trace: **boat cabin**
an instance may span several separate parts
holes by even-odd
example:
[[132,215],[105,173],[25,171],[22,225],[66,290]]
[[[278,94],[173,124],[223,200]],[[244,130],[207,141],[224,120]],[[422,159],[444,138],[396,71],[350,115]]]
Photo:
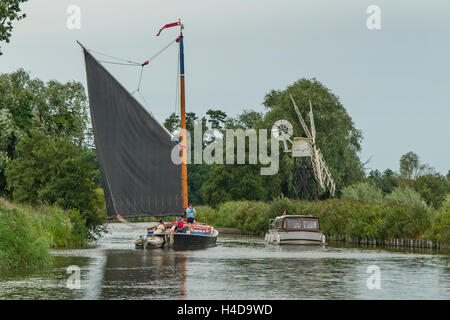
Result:
[[318,217],[297,215],[286,215],[284,216],[280,216],[276,218],[271,220],[271,226],[270,224],[271,229],[283,231],[301,231],[320,232],[320,222]]

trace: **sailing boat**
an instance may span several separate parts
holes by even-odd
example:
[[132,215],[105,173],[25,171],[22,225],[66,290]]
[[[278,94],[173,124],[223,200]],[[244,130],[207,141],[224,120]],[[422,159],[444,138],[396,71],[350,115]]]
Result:
[[[187,151],[176,143],[170,134],[93,56],[83,45],[79,43],[83,50],[85,61],[90,110],[95,142],[104,190],[108,219],[116,218],[124,223],[128,221],[124,218],[137,217],[154,217],[183,216],[188,205],[187,180]],[[179,232],[174,230],[175,222],[165,224],[167,231],[153,236],[153,229],[149,228],[146,235],[137,240],[136,247],[170,246],[176,248],[206,247],[215,245],[219,233],[211,226],[198,223],[189,224]],[[179,43],[181,126],[181,141],[185,141],[186,131],[184,69],[183,25],[180,18],[178,22],[165,25],[161,30],[175,26],[180,26],[180,34],[175,41]],[[181,148],[181,166],[173,163],[171,156],[173,148]],[[148,64],[147,60],[142,67]]]

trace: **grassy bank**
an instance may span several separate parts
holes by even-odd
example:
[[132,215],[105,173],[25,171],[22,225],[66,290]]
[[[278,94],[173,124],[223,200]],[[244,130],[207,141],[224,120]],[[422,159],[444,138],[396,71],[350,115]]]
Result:
[[290,200],[285,198],[266,203],[262,202],[245,201],[237,202],[227,202],[215,209],[205,206],[197,207],[198,215],[197,220],[219,227],[231,227],[238,228],[244,232],[252,232],[261,235],[268,229],[270,219],[282,214],[285,209],[288,214],[314,215],[321,218],[321,227],[326,235],[348,235],[354,238],[374,238],[382,240],[392,238],[437,240],[446,243],[450,243],[450,206],[443,206],[440,210],[435,210],[419,205],[412,205],[398,202],[374,203],[337,199],[311,202]]
[[45,206],[33,207],[13,204],[3,199],[0,199],[0,268],[22,268],[45,265],[50,261],[51,257],[49,251],[50,248],[62,248],[83,247],[87,244],[88,234],[84,221],[76,210],[68,211],[63,210],[57,207]]

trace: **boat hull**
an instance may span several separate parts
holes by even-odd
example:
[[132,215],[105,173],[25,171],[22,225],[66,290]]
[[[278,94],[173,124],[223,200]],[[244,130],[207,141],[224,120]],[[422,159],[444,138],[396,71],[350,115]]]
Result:
[[216,245],[217,239],[219,234],[217,230],[213,230],[211,234],[202,233],[198,232],[194,233],[168,233],[152,234],[147,236],[147,239],[154,238],[159,238],[163,241],[159,242],[155,241],[139,241],[139,238],[136,242],[136,249],[141,249],[145,248],[149,249],[154,248],[170,247],[176,249],[181,249],[185,250],[203,248],[211,247]]
[[265,241],[268,243],[282,245],[321,245],[325,243],[325,236],[320,232],[298,231],[289,231],[269,230],[265,237]]
[[211,247],[216,245],[218,233],[216,230],[213,234],[208,235],[198,234],[176,233],[173,236],[173,243],[171,246],[176,249],[185,249],[198,248]]

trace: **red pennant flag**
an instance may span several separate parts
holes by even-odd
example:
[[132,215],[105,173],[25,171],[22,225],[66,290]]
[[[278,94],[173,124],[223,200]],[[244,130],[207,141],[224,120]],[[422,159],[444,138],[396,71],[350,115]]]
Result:
[[176,22],[174,23],[167,24],[162,28],[161,28],[156,36],[159,36],[162,30],[164,30],[164,29],[180,25],[180,22]]

